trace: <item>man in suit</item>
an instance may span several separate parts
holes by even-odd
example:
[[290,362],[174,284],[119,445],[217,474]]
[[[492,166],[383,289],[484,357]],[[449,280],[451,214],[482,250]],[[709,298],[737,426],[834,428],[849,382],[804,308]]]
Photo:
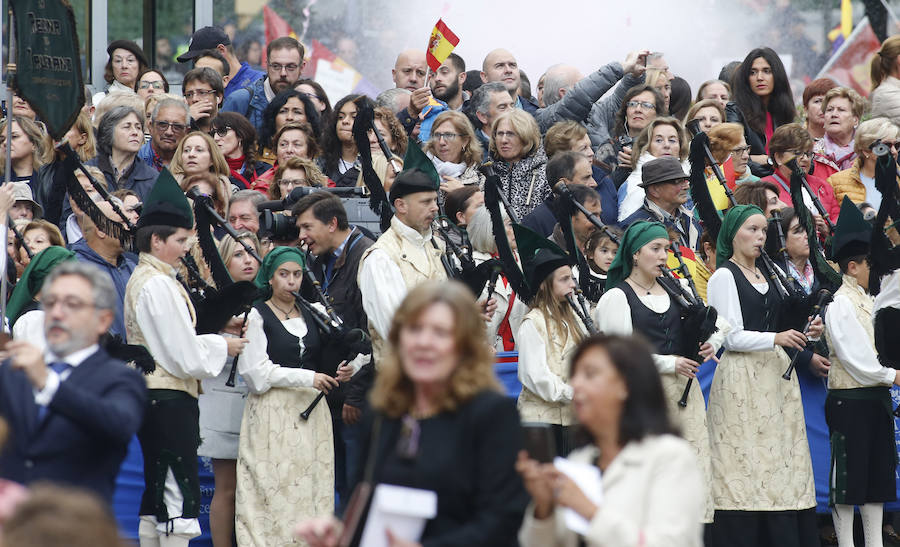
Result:
[[116,477],[130,441],[142,423],[146,396],[145,382],[139,373],[107,354],[97,342],[112,324],[118,299],[110,277],[92,264],[70,261],[57,267],[48,276],[41,291],[41,302],[45,312],[46,353],[25,341],[9,341],[3,352],[7,359],[0,363],[0,415],[9,423],[11,435],[0,457],[0,476],[25,484],[40,480],[64,483],[93,491],[109,503],[112,499]]

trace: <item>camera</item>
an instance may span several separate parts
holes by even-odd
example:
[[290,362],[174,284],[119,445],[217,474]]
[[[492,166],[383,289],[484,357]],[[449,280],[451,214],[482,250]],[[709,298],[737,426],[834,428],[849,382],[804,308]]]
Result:
[[[299,237],[299,232],[296,226],[296,218],[290,214],[290,209],[303,197],[315,192],[328,192],[340,198],[346,210],[349,222],[363,230],[368,235],[374,235],[376,239],[379,232],[379,218],[368,208],[367,189],[363,187],[337,187],[333,188],[319,187],[296,187],[287,196],[280,200],[262,202],[257,205],[259,212],[259,235],[267,235],[277,241],[293,241]],[[277,211],[284,211],[283,215]]]
[[621,150],[622,149],[633,146],[634,138],[627,134],[623,134],[617,138],[617,142]]
[[295,218],[289,214],[285,214],[277,213],[270,209],[264,209],[259,212],[259,234],[269,236],[272,240],[279,241],[292,241],[299,238],[299,231],[296,225]]

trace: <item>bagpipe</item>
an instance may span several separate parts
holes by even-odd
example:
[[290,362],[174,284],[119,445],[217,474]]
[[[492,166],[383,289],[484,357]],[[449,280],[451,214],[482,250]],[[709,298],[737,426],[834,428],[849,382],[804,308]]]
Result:
[[501,210],[501,203],[508,216],[513,222],[517,222],[517,217],[506,201],[499,188],[499,177],[494,172],[490,163],[485,163],[481,169],[485,177],[484,189],[485,199],[485,206],[489,213],[491,221],[492,231],[496,245],[498,258],[486,262],[491,262],[491,279],[488,286],[488,299],[493,293],[498,277],[502,273],[517,297],[524,303],[529,304],[533,296],[527,284],[508,239],[503,214]]
[[[806,324],[801,332],[806,333],[817,317],[824,316],[826,307],[833,299],[832,293],[826,289],[821,289],[818,293],[817,300],[811,310],[811,315]],[[802,353],[801,351],[797,351],[792,358],[788,367],[782,377],[786,380],[790,380],[797,361]],[[807,350],[812,344],[808,341],[806,346]]]
[[[691,136],[691,149],[693,152],[694,146],[694,141],[697,141],[698,154],[702,153],[703,162],[708,163],[718,181],[722,186],[731,205],[735,205],[735,200],[731,189],[728,185],[725,177],[709,146],[709,142],[708,135],[700,129],[700,121],[696,119],[690,121],[686,124],[686,128]],[[704,183],[705,181],[705,169],[701,168],[700,173],[704,175]],[[691,162],[692,174],[694,169],[694,163]],[[703,135],[701,138],[697,139],[698,135]]]
[[[870,147],[877,157],[875,173],[875,186],[882,196],[882,200],[874,222],[868,258],[870,266],[869,283],[869,293],[874,296],[880,295],[882,286],[882,277],[890,274],[900,268],[900,246],[893,245],[887,234],[890,229],[895,228],[900,220],[900,194],[897,183],[897,160],[890,154],[890,147],[877,140]],[[880,363],[884,366],[900,370],[900,339],[896,332],[896,326],[900,320],[900,302],[895,302],[893,306],[883,306],[876,310],[874,318],[874,333],[875,345]],[[892,221],[891,226],[886,226],[888,220]]]
[[[698,293],[691,273],[684,260],[677,243],[671,243],[671,250],[679,262],[679,266],[673,270],[665,266],[660,266],[661,274],[657,281],[682,310],[681,316],[683,323],[683,332],[684,337],[680,354],[685,357],[701,364],[704,360],[699,354],[699,348],[719,329],[716,325],[718,314],[715,308],[706,305]],[[689,378],[678,404],[681,408],[686,406],[693,379]],[[689,284],[686,288],[673,273],[681,275]]]
[[[795,177],[801,189],[805,191],[819,214],[827,224],[830,234],[834,234],[835,226],[830,217],[828,212],[816,194],[809,185],[807,178],[807,174],[799,165],[795,157],[785,164],[791,169],[791,195],[795,208],[804,203],[803,196],[800,192],[795,191]],[[796,196],[800,196],[800,201],[798,201]]]
[[[316,299],[324,308],[324,312],[298,292],[292,293],[298,306],[304,309],[312,317],[321,333],[327,337],[333,342],[338,341],[344,352],[342,356],[344,361],[350,361],[360,354],[370,354],[372,350],[371,340],[365,330],[357,328],[348,329],[344,321],[336,312],[332,300],[308,266],[311,259],[310,254],[306,252],[307,259],[302,267],[304,277],[314,294]],[[313,410],[325,396],[325,392],[321,391],[305,410],[300,415],[301,419],[308,420]]]

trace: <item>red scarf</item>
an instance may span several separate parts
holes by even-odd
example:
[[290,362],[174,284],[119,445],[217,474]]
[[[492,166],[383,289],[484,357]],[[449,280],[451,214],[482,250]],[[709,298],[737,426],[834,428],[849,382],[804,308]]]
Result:
[[255,171],[252,171],[252,176],[249,182],[242,174],[241,171],[244,167],[246,157],[243,155],[237,158],[225,158],[230,169],[231,175],[242,182],[246,188],[251,188],[251,183],[256,177]]

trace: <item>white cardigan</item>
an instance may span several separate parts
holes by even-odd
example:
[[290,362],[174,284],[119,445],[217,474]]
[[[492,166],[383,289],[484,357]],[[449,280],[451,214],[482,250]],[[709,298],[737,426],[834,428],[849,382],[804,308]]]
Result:
[[895,124],[900,124],[900,80],[892,76],[887,76],[878,87],[873,90],[870,96],[871,106],[871,118],[884,117],[888,118]]
[[[673,435],[659,435],[628,443],[617,456],[602,475],[603,500],[590,524],[589,532],[584,539],[589,546],[606,547],[702,547],[702,519],[705,501],[705,491],[693,450],[687,442]],[[540,520],[534,518],[534,506],[532,502],[526,511],[519,537],[521,547],[576,547],[578,539],[577,535],[566,528],[561,510],[557,509],[553,516]],[[570,460],[581,463],[593,463],[598,455],[597,448],[592,445],[575,451],[569,456]]]

